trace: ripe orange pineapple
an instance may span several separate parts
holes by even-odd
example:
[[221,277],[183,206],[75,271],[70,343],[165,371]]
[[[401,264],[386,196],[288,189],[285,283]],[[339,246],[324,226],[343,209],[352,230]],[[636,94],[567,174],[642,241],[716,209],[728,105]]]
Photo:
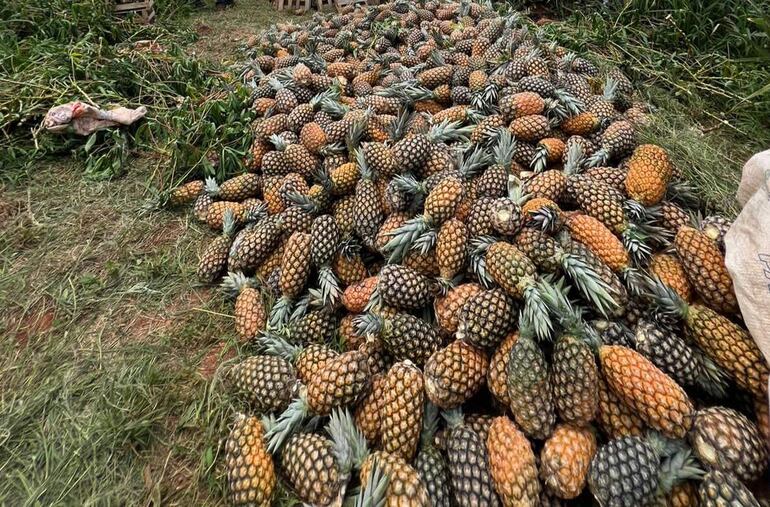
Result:
[[690,428],[694,411],[693,405],[685,391],[672,379],[656,367],[647,359],[636,351],[620,345],[609,345],[600,347],[599,354],[603,374],[610,389],[626,404],[630,407],[651,427],[672,438],[682,438]]
[[682,264],[676,256],[663,253],[653,255],[649,265],[650,274],[656,276],[661,282],[670,287],[685,301],[690,302],[692,298],[692,288],[687,278],[686,273]]
[[529,441],[510,419],[504,416],[495,418],[492,422],[486,443],[489,456],[489,467],[495,489],[505,506],[538,505],[541,486],[538,477],[536,459]]
[[571,499],[579,495],[585,486],[591,461],[597,449],[596,439],[590,428],[565,424],[561,424],[556,427],[552,435],[545,442],[540,455],[540,475],[546,488],[554,493],[558,498]]

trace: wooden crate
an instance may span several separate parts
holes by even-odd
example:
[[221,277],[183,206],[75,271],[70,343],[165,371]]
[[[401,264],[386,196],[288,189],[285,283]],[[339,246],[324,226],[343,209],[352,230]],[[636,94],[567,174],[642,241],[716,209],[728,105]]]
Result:
[[146,24],[153,23],[155,16],[154,5],[153,0],[117,0],[115,7],[116,14],[120,16],[134,15],[138,16],[142,23]]

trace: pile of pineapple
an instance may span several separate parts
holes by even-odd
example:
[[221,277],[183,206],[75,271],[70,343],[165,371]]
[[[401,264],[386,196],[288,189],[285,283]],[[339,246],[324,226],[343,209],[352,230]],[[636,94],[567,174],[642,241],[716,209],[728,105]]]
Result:
[[759,505],[751,489],[768,479],[768,365],[744,327],[723,256],[723,237],[730,223],[719,216],[696,220],[692,192],[665,148],[638,142],[638,130],[649,118],[644,105],[635,101],[631,82],[618,69],[603,72],[590,62],[545,39],[525,18],[474,3],[397,2],[317,18],[305,25],[280,25],[262,34],[243,77],[253,88],[257,120],[246,173],[225,181],[191,181],[171,193],[172,204],[193,204],[195,215],[221,234],[206,246],[197,272],[202,282],[221,284],[233,298],[236,334],[253,354],[228,369],[225,377],[249,409],[236,417],[225,446],[228,484],[235,505],[268,505],[275,501],[278,480],[298,499],[311,505],[473,506],[586,505],[592,497],[605,506]]

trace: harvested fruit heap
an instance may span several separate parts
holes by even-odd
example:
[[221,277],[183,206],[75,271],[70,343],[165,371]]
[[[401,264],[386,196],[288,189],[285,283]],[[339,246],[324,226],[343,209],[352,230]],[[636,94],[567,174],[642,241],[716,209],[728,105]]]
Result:
[[318,18],[305,25],[282,25],[262,34],[244,77],[254,88],[253,108],[261,115],[245,173],[223,182],[191,181],[173,192],[172,204],[194,203],[195,215],[220,233],[206,248],[197,273],[203,282],[221,282],[234,299],[236,334],[255,354],[227,369],[227,380],[249,409],[236,417],[225,450],[231,499],[237,505],[269,505],[279,480],[301,501],[320,506],[353,496],[362,505],[564,505],[594,497],[603,505],[758,505],[749,489],[768,472],[767,364],[743,326],[723,255],[723,238],[730,222],[716,216],[693,222],[692,195],[665,149],[636,141],[639,128],[648,118],[644,105],[635,102],[631,83],[619,70],[601,72],[593,63],[549,42],[528,21],[515,14],[500,15],[479,3],[398,2]]

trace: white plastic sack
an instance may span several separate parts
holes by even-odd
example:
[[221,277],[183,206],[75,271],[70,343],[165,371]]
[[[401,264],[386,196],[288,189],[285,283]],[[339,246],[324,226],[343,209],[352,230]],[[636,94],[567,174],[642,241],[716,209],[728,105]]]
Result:
[[742,178],[737,195],[738,201],[743,207],[725,237],[726,254],[725,259],[727,268],[733,280],[736,295],[746,326],[768,362],[770,364],[770,150],[752,156],[743,169]]

